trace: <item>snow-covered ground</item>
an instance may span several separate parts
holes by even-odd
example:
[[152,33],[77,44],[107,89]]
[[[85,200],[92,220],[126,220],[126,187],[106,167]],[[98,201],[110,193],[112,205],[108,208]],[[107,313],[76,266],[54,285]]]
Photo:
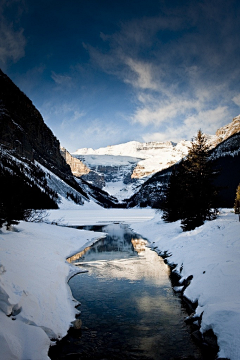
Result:
[[[0,360],[20,359],[43,360],[48,359],[47,353],[50,345],[50,338],[60,338],[65,335],[71,323],[75,318],[76,308],[66,280],[74,273],[74,268],[65,261],[67,257],[79,251],[103,234],[62,227],[44,223],[38,224],[21,222],[13,233],[2,229],[0,235]],[[167,251],[170,256],[168,261],[177,265],[176,269],[183,279],[193,274],[193,279],[184,294],[192,301],[198,301],[197,316],[203,313],[201,328],[202,333],[211,328],[217,336],[220,349],[219,356],[235,360],[240,359],[240,262],[240,241],[239,234],[240,224],[237,216],[229,210],[222,211],[218,219],[211,221],[192,231],[183,233],[179,222],[168,224],[163,222],[160,215],[151,209],[101,209],[89,204],[85,207],[70,206],[70,202],[61,205],[64,209],[50,211],[48,221],[53,222],[57,220],[64,224],[72,225],[91,224],[105,224],[111,222],[127,222],[134,230],[150,240],[159,252]]]

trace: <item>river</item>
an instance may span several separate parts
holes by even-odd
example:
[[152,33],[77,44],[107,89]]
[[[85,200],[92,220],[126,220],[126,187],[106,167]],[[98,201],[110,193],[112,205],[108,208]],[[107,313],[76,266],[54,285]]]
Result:
[[60,359],[128,360],[137,359],[141,360],[204,359],[199,349],[192,340],[189,327],[184,323],[184,319],[187,315],[182,305],[181,299],[174,293],[169,278],[169,268],[159,256],[147,246],[147,240],[132,232],[125,224],[113,224],[104,226],[88,226],[84,229],[104,232],[108,235],[90,247],[68,260],[89,271],[76,275],[69,282],[73,297],[82,304],[77,308],[81,311],[82,329],[78,330],[71,329],[67,337],[56,346],[51,347],[49,355],[53,360]]

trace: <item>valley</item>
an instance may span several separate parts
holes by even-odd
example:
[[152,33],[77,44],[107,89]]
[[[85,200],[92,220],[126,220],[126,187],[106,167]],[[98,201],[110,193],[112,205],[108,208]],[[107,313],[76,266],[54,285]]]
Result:
[[[162,219],[163,205],[171,174],[178,169],[180,161],[188,156],[190,141],[181,140],[178,144],[171,141],[142,143],[134,141],[97,149],[80,148],[72,154],[62,146],[31,101],[4,73],[0,72],[0,93],[1,97],[0,118],[0,167],[1,195],[0,218],[1,222],[0,239],[0,314],[2,326],[0,330],[0,359],[39,360],[49,359],[48,351],[53,341],[64,338],[80,313],[76,308],[79,304],[72,296],[67,281],[83,269],[67,264],[65,259],[90,247],[106,234],[94,231],[70,229],[71,226],[126,225],[149,240],[149,247],[156,253],[164,258],[176,280],[173,291],[191,306],[191,317],[184,319],[195,328],[192,335],[208,352],[216,354],[222,359],[238,360],[240,348],[238,329],[240,313],[238,305],[239,291],[235,284],[239,282],[239,259],[238,219],[232,210],[240,177],[240,115],[231,120],[226,119],[226,125],[216,130],[216,135],[206,135],[210,150],[208,154],[217,175],[215,185],[219,187],[216,204],[219,209],[216,219],[209,221],[191,231],[181,231],[180,221],[166,222]],[[37,220],[32,215],[47,211],[46,216]],[[30,339],[27,346],[26,339]]]

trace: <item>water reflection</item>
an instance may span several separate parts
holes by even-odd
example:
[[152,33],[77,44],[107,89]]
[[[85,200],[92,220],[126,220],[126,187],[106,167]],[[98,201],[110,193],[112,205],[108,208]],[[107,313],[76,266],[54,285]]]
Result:
[[[98,231],[102,231],[106,233],[106,237],[99,240],[94,244],[68,259],[69,262],[73,262],[77,264],[76,260],[79,260],[79,264],[84,261],[84,262],[108,259],[109,260],[127,258],[130,256],[136,256],[145,250],[145,248],[147,241],[139,237],[130,230],[126,225],[122,224],[111,224],[104,226],[88,226],[84,227],[87,230]],[[82,229],[83,227],[78,227]]]
[[147,241],[136,234],[132,233],[126,226],[119,224],[113,224],[93,229],[107,233],[106,237],[100,240],[84,252],[77,258],[71,260],[76,264],[87,267],[89,273],[79,274],[72,278],[69,283],[74,297],[82,303],[81,310],[81,317],[83,324],[81,332],[72,334],[63,344],[58,355],[51,356],[52,359],[69,359],[69,353],[74,354],[72,359],[99,359],[112,360],[125,359],[129,360],[133,359],[164,360],[187,358],[192,359],[203,359],[197,347],[192,343],[188,329],[184,323],[184,313],[179,299],[173,293],[169,280],[169,270],[161,258],[153,251],[146,247]]

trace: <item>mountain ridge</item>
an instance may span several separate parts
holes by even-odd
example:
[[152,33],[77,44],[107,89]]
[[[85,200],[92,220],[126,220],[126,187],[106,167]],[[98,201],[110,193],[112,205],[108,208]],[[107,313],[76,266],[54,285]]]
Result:
[[[17,87],[9,77],[0,70],[0,167],[3,169],[1,181],[6,183],[5,179],[10,178],[8,185],[8,192],[16,194],[11,189],[11,182],[15,184],[16,175],[23,186],[26,198],[31,192],[31,185],[33,183],[47,194],[50,194],[50,189],[57,193],[52,203],[54,207],[58,206],[62,198],[67,199],[83,206],[84,202],[89,202],[90,198],[85,189],[93,193],[90,197],[101,205],[106,206],[106,202],[109,207],[116,206],[118,200],[105,194],[98,194],[97,188],[93,186],[89,188],[81,181],[77,181],[65,159],[61,154],[59,141],[50,129],[45,123],[40,113],[33,104],[31,100]],[[29,166],[36,169],[41,168],[37,173],[41,173],[42,183],[39,182],[33,171],[27,171]],[[35,208],[44,206],[39,197],[36,200]],[[13,171],[8,167],[7,162],[10,158]],[[20,171],[16,170],[19,163]],[[46,209],[50,204],[46,202]],[[103,200],[104,204],[100,204]]]
[[[86,158],[91,155],[98,156],[108,155],[115,156],[129,156],[141,159],[138,162],[130,177],[138,179],[149,176],[173,165],[187,155],[189,147],[191,146],[191,142],[186,140],[182,140],[177,143],[171,141],[161,142],[146,142],[130,141],[126,143],[104,147],[95,150],[91,148],[80,148],[73,153],[72,156],[80,159],[84,162],[87,163]],[[205,135],[210,148],[214,148],[219,144],[234,134],[240,131],[240,114],[239,116],[234,117],[232,121],[216,131],[215,135]]]
[[[210,149],[210,160],[213,161],[213,166],[216,172],[219,174],[214,183],[218,187],[219,191],[216,202],[216,207],[226,207],[230,208],[233,207],[236,193],[236,189],[240,181],[240,132],[237,131],[228,137],[214,148]],[[155,208],[161,208],[164,200],[165,190],[170,176],[174,168],[177,168],[178,164],[176,163],[170,167],[156,173],[140,186],[137,192],[130,198],[126,200],[127,207],[145,207],[149,206]]]

